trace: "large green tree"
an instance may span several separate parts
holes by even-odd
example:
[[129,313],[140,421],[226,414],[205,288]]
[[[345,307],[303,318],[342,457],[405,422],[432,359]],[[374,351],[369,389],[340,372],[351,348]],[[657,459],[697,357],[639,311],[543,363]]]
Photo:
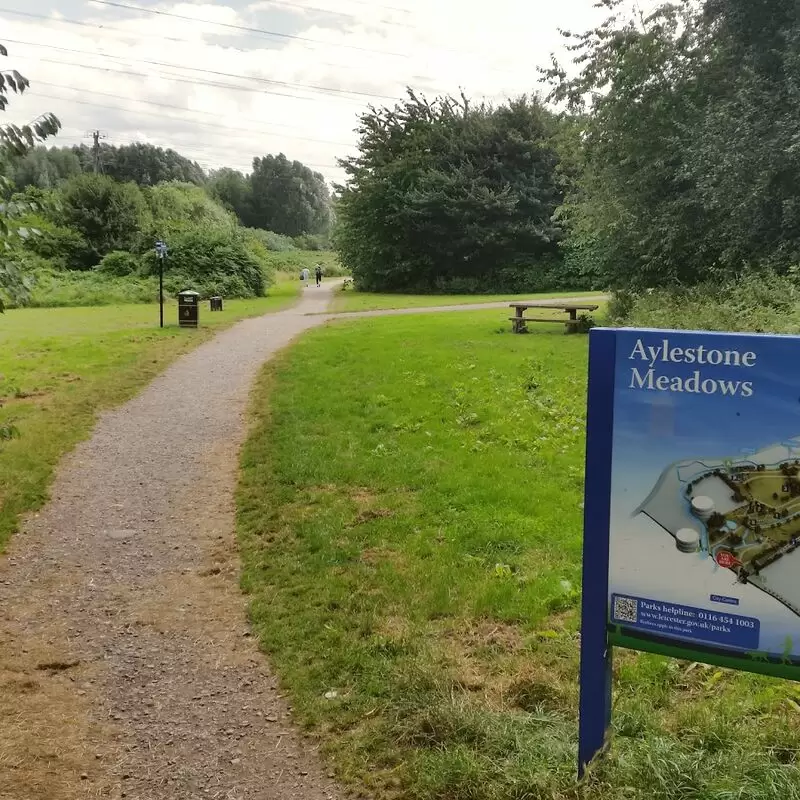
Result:
[[[2,199],[0,206],[0,313],[4,308],[4,295],[17,302],[24,302],[28,296],[30,285],[29,280],[13,254],[12,242],[16,238],[26,239],[32,232],[16,223],[19,217],[31,211],[31,204],[11,199],[13,188],[11,180],[6,176],[13,159],[23,156],[39,142],[57,133],[60,128],[60,121],[51,114],[45,114],[28,125],[0,125],[0,195]],[[29,81],[17,71],[0,71],[0,112],[6,112],[10,93],[21,94],[29,87]],[[0,56],[7,57],[7,49],[0,43]]]
[[408,99],[392,108],[372,109],[361,117],[359,155],[340,162],[349,177],[337,202],[336,247],[361,287],[376,290],[424,289],[454,287],[481,292],[521,280],[524,286],[536,281],[530,273],[536,260],[554,253],[561,232],[552,217],[562,198],[555,173],[557,158],[549,140],[554,132],[554,119],[536,99],[521,98],[496,108],[484,104],[473,106],[464,98],[442,97],[431,102],[409,91]]
[[269,155],[254,159],[252,172],[249,178],[250,190],[251,226],[290,236],[325,233],[330,225],[330,195],[323,176],[298,161],[289,161],[283,153],[277,156]]
[[800,117],[800,9],[794,0],[686,0],[664,3],[647,16],[623,14],[623,0],[603,0],[612,13],[599,28],[570,37],[578,73],[571,76],[556,63],[547,75],[553,86],[551,99],[568,103],[580,132],[582,168],[573,176],[563,214],[572,233],[592,241],[609,281],[619,288],[691,283],[764,267],[786,270],[800,259],[800,150],[797,145],[797,121]]

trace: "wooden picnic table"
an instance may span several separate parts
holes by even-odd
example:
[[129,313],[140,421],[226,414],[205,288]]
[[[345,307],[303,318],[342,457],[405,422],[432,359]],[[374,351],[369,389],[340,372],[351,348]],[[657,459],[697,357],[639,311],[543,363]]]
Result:
[[[600,306],[593,304],[573,303],[568,302],[545,304],[538,302],[519,302],[508,304],[515,309],[515,315],[509,318],[512,323],[512,332],[517,333],[527,332],[527,322],[564,322],[566,332],[574,331],[581,322],[578,318],[578,311],[593,312]],[[558,310],[566,312],[570,316],[565,320],[561,320],[549,318],[524,317],[525,310],[532,308]]]

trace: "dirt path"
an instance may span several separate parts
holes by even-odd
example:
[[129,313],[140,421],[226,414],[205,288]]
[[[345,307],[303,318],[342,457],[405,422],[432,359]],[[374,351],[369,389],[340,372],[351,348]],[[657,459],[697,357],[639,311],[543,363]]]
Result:
[[278,798],[312,800],[339,796],[311,746],[291,725],[290,710],[246,626],[245,599],[239,593],[233,498],[249,388],[261,364],[298,334],[325,319],[307,314],[327,308],[331,286],[319,290],[311,286],[295,309],[241,322],[175,363],[136,398],[101,418],[92,437],[64,461],[45,510],[26,524],[0,560],[0,799],[13,800],[68,800],[97,797],[166,800]]
[[[340,793],[322,767],[312,744],[292,726],[290,709],[250,635],[238,582],[239,567],[234,535],[234,492],[249,389],[260,366],[296,335],[327,320],[331,285],[307,289],[301,302],[291,310],[241,322],[176,362],[136,398],[102,417],[91,437],[63,462],[46,508],[24,526],[0,561],[0,800],[74,800],[78,798],[132,798],[136,800],[315,800],[338,797]],[[503,303],[345,314],[341,317],[427,313],[507,306]]]

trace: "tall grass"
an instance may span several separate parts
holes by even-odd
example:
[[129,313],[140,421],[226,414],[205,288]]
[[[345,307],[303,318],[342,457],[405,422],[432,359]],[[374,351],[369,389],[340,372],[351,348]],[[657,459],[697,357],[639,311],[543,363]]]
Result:
[[800,287],[795,276],[778,276],[773,273],[747,274],[735,280],[702,283],[692,287],[679,287],[655,290],[634,295],[626,292],[617,292],[608,307],[608,316],[610,324],[646,327],[700,330],[793,333],[800,331]]

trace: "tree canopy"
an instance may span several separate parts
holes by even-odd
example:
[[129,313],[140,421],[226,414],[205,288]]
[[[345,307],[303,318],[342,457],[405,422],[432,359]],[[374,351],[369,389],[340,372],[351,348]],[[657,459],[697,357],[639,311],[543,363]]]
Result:
[[283,235],[294,236],[309,234],[325,233],[330,225],[330,195],[323,176],[298,161],[289,161],[283,153],[277,156],[269,155],[253,160],[252,172],[249,177],[251,221],[252,226],[267,229]]
[[556,178],[557,157],[549,142],[555,122],[537,99],[521,98],[496,108],[484,104],[473,106],[463,97],[428,100],[409,90],[407,100],[391,108],[372,109],[360,118],[358,155],[340,162],[348,176],[346,184],[338,188],[336,245],[343,263],[350,267],[360,287],[375,290],[458,288],[469,291],[503,288],[515,274],[530,272],[533,261],[554,253],[561,233],[552,217],[562,198]]
[[622,0],[603,0],[613,14],[599,27],[580,35],[568,34],[579,73],[570,79],[557,63],[547,73],[554,101],[567,103],[579,128],[581,165],[573,176],[562,214],[572,231],[592,239],[604,271],[614,286],[630,287],[682,284],[768,267],[785,272],[800,258],[800,150],[797,145],[797,121],[800,117],[799,5],[793,0],[685,0],[664,3],[647,16],[622,16]]
[[[117,146],[101,143],[99,155],[103,173],[121,182],[133,182],[141,186],[152,186],[162,182],[175,181],[199,184],[204,183],[206,176],[202,168],[195,162],[168,148],[166,149],[147,143],[135,142],[128,145]],[[87,144],[72,148],[80,160],[84,171],[92,171],[94,160],[92,150]]]

